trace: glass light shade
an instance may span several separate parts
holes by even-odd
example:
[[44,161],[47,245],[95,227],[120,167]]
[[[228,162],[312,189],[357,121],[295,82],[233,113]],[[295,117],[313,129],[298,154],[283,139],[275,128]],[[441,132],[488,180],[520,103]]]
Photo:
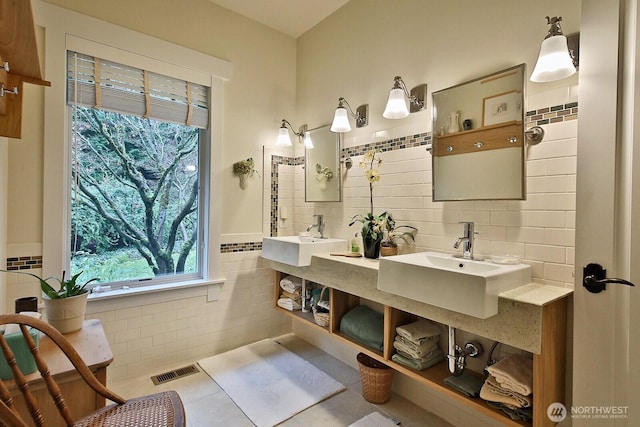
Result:
[[351,132],[351,127],[349,121],[348,113],[345,107],[338,107],[335,111],[334,118],[330,130],[333,132]]
[[304,143],[305,147],[309,149],[313,149],[314,147],[311,137],[309,132],[305,132],[304,137]]
[[387,104],[385,109],[383,113],[383,117],[390,119],[401,119],[409,116],[409,110],[406,97],[404,91],[399,88],[395,88],[390,91]]
[[529,79],[534,82],[548,82],[562,79],[572,75],[577,71],[570,56],[567,44],[567,38],[563,35],[558,35],[545,39],[542,43],[538,60]]
[[276,146],[291,146],[292,142],[289,135],[288,129],[286,127],[282,127],[279,129],[278,138],[277,136]]

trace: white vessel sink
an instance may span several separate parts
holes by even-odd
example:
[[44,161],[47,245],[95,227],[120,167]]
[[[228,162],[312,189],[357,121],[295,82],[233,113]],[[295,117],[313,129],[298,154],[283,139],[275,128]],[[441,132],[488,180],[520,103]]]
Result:
[[531,266],[524,264],[501,265],[486,261],[467,260],[436,252],[425,252],[380,258],[377,288],[383,291],[479,318],[485,319],[498,313],[498,294],[513,289],[531,282]]
[[285,236],[283,237],[264,237],[262,244],[262,257],[271,260],[294,266],[307,266],[311,264],[311,259],[312,255],[328,254],[332,252],[343,252],[347,249],[347,244],[346,240],[330,238],[323,238],[292,236]]

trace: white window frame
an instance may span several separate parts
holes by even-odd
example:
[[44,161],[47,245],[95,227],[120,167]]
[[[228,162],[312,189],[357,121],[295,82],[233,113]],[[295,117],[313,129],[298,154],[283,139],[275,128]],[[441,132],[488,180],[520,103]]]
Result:
[[[69,141],[70,121],[66,104],[66,49],[78,50],[107,59],[210,86],[210,154],[209,211],[205,234],[207,248],[204,260],[202,281],[175,284],[179,287],[220,282],[220,221],[213,220],[220,217],[221,210],[219,204],[212,201],[221,200],[221,180],[223,84],[231,77],[232,67],[229,62],[56,6],[37,0],[33,4],[34,18],[37,25],[44,28],[44,51],[45,79],[51,82],[52,86],[45,89],[44,116],[44,172],[43,195],[43,274],[59,276],[69,265],[70,194],[69,187],[69,166],[70,150]],[[166,290],[172,286],[162,285],[159,289]],[[150,290],[140,289],[139,293]]]

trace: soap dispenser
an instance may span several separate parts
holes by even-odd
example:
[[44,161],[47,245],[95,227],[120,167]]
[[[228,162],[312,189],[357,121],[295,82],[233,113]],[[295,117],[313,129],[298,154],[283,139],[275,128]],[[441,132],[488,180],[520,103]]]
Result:
[[360,251],[359,241],[358,237],[358,233],[355,233],[355,234],[352,240],[351,241],[351,252],[354,253],[359,253]]

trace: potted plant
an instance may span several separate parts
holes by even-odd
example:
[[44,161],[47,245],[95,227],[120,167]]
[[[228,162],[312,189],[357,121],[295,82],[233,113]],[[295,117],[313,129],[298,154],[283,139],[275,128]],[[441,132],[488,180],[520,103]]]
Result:
[[[42,297],[45,307],[45,312],[48,323],[64,334],[76,331],[82,328],[86,310],[86,305],[88,293],[87,285],[92,282],[98,280],[98,278],[93,278],[81,284],[78,282],[78,278],[84,272],[80,272],[65,280],[66,271],[63,271],[62,278],[52,277],[44,279],[34,274],[21,271],[12,271],[2,270],[2,271],[28,275],[38,279],[43,294]],[[58,282],[59,286],[57,291],[48,281]]]
[[397,242],[401,240],[408,244],[415,242],[415,235],[419,229],[415,227],[407,225],[397,225],[391,213],[387,213],[384,226],[383,225],[384,235],[381,245],[380,253],[384,256],[398,255],[398,247]]
[[316,178],[322,191],[326,190],[327,182],[332,179],[334,175],[332,170],[328,167],[324,167],[318,163],[316,165]]
[[373,183],[380,181],[380,175],[376,167],[382,163],[379,153],[376,149],[372,149],[364,154],[363,159],[360,163],[360,167],[365,168],[365,176],[369,184],[370,206],[369,212],[365,214],[357,214],[352,218],[349,227],[358,222],[362,223],[361,233],[363,242],[364,256],[367,258],[375,259],[379,257],[380,249],[383,236],[384,226],[387,216],[387,211],[379,215],[374,215],[373,196]]
[[247,185],[247,179],[257,172],[255,169],[255,167],[253,158],[248,158],[248,159],[237,162],[233,164],[233,173],[239,176],[240,180],[240,185],[241,189],[245,189]]

